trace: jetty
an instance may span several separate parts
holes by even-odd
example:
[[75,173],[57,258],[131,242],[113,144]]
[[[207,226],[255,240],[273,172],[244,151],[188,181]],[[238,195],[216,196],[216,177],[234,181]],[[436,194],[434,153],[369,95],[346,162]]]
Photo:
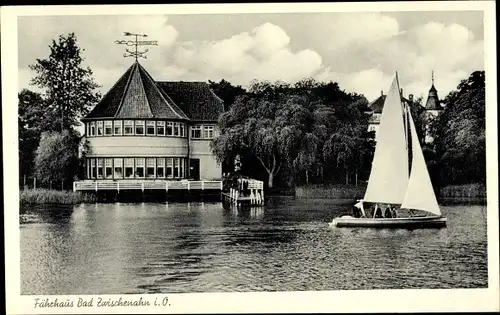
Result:
[[255,205],[260,206],[264,205],[264,183],[258,180],[246,178],[239,178],[229,186],[227,191],[223,191],[222,194],[223,201],[229,203],[237,205],[235,206]]

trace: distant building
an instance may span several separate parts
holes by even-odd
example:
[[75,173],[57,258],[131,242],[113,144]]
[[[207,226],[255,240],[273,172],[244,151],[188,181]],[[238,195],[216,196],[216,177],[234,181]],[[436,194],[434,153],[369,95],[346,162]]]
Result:
[[[383,109],[386,96],[381,90],[381,95],[375,100],[368,104],[368,109],[365,113],[371,116],[370,117],[368,127],[368,131],[374,131],[376,136],[380,122],[380,118]],[[443,109],[441,105],[438,97],[437,90],[434,85],[434,75],[432,75],[432,85],[429,91],[428,96],[425,107],[426,114],[428,122],[436,118],[440,114]],[[430,135],[429,129],[430,125],[428,124],[426,129],[425,142],[430,143],[434,140]],[[408,99],[402,96],[401,97],[402,101],[408,105],[413,104],[413,94],[409,94]],[[403,90],[401,90],[401,95],[403,95]]]
[[[368,108],[366,114],[370,115],[368,126],[368,131],[372,131],[375,132],[375,138],[380,124],[380,119],[384,105],[386,97],[381,90],[381,95],[376,99],[368,104]],[[408,98],[401,97],[402,101],[403,102],[409,105],[413,102],[413,96],[411,93]],[[403,90],[401,90],[401,95],[403,95]]]
[[222,176],[221,166],[217,161],[210,147],[210,142],[218,134],[217,121],[224,108],[222,100],[214,94],[206,82],[156,82],[136,60],[133,65],[129,68],[88,115],[82,119],[86,130],[85,135],[90,145],[90,152],[86,158],[86,179],[94,180],[149,179],[166,179],[220,180]]
[[[441,105],[438,97],[437,90],[434,85],[434,76],[432,73],[432,84],[428,94],[428,96],[425,107],[427,116],[427,121],[431,122],[430,121],[437,118],[444,108]],[[429,128],[430,126],[428,123],[426,130],[425,143],[432,143],[434,139],[430,136],[430,132]]]

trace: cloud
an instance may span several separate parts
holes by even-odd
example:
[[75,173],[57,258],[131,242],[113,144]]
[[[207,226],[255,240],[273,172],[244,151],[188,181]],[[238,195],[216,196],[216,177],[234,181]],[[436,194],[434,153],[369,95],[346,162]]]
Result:
[[[234,84],[248,85],[252,80],[284,81],[293,82],[309,77],[324,81],[337,81],[345,91],[362,93],[371,101],[389,87],[395,71],[399,72],[400,83],[405,93],[426,96],[431,83],[431,70],[435,72],[436,87],[443,98],[474,70],[484,70],[484,53],[482,37],[476,38],[470,29],[456,22],[448,23],[428,22],[408,24],[405,30],[401,28],[402,21],[383,13],[338,13],[330,15],[324,14],[275,17],[272,24],[265,14],[259,17],[260,21],[220,39],[220,33],[211,36],[191,37],[189,41],[183,39],[189,25],[195,28],[203,27],[196,16],[183,16],[184,27],[180,33],[166,16],[72,16],[20,18],[19,29],[20,39],[19,43],[20,65],[19,79],[20,89],[29,81],[30,74],[26,67],[37,59],[48,55],[48,43],[60,34],[75,32],[81,47],[85,48],[86,63],[94,70],[96,81],[103,85],[102,92],[106,92],[131,64],[130,58],[122,58],[125,46],[112,43],[117,39],[127,39],[121,35],[125,31],[147,33],[150,40],[158,40],[160,47],[150,47],[149,59],[140,61],[156,80],[169,80],[200,81],[225,79]],[[237,17],[231,19],[223,19],[225,27],[230,28],[232,23],[239,23]],[[212,16],[210,21],[220,23],[218,16]],[[303,21],[297,26],[295,21]]]
[[[393,17],[378,13],[348,13],[337,17],[326,27],[326,31],[329,35],[328,38],[331,38],[330,49],[335,50],[343,49],[350,44],[357,44],[361,43],[368,45],[371,43],[396,36],[402,33],[399,28],[399,22]],[[325,29],[321,32],[325,33]]]
[[236,84],[247,84],[254,79],[275,81],[280,80],[293,82],[313,75],[322,68],[322,58],[318,53],[310,49],[305,49],[297,51],[293,51],[290,46],[290,38],[283,29],[276,25],[269,23],[265,23],[249,31],[236,34],[228,38],[216,41],[203,41],[199,43],[188,42],[180,44],[176,49],[168,67],[168,76],[175,75],[185,77],[197,76],[204,79],[219,79],[224,78]]

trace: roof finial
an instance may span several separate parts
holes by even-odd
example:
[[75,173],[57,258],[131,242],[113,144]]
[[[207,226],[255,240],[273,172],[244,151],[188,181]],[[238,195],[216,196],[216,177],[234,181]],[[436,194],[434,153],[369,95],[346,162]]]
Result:
[[432,75],[431,73],[432,81],[432,85],[434,85],[434,70],[432,70]]
[[135,50],[131,51],[127,48],[126,47],[126,52],[128,52],[123,55],[123,57],[134,57],[137,62],[138,57],[143,57],[141,58],[147,59],[146,55],[145,55],[148,51],[148,49],[145,49],[145,51],[138,51],[137,48],[139,46],[149,45],[153,45],[158,46],[158,41],[138,41],[138,37],[146,37],[149,35],[145,34],[139,34],[127,32],[124,32],[124,36],[135,36],[135,41],[129,40],[130,41],[120,40],[116,40],[115,43],[118,44],[123,44],[127,46],[135,46]]

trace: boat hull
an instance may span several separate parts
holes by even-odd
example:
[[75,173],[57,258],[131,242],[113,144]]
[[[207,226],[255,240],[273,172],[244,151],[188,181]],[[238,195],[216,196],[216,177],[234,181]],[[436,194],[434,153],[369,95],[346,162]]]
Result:
[[442,228],[446,226],[447,218],[440,216],[405,217],[403,218],[356,218],[349,216],[343,216],[345,217],[335,218],[330,224],[331,226],[340,227],[355,227],[378,228],[404,228],[408,229],[431,228]]

